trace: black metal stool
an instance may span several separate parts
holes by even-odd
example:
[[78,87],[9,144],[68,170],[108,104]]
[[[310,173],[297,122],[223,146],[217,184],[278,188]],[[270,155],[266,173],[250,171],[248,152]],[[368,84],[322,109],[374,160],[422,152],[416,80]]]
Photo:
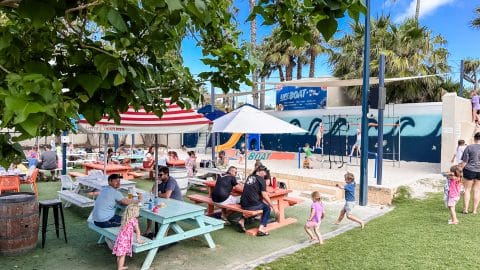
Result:
[[[67,238],[65,228],[65,224],[62,203],[59,199],[53,199],[47,200],[39,201],[39,214],[42,218],[42,248],[44,248],[46,238],[46,234],[48,223],[48,216],[49,208],[53,209],[54,218],[55,222],[55,227],[57,238],[59,238],[59,221],[58,212],[60,212],[62,225],[61,229],[63,229],[65,241],[67,244]],[[42,208],[43,210],[43,217],[42,214]]]

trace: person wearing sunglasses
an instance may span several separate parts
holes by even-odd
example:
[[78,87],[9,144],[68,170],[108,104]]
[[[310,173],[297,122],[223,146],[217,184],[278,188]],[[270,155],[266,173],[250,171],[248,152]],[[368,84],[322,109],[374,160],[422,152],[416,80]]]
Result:
[[[169,167],[159,167],[158,177],[159,177],[157,184],[158,184],[158,197],[163,198],[169,198],[182,201],[182,196],[180,188],[177,182],[173,177],[169,175]],[[143,235],[146,237],[153,237],[153,234],[151,232],[151,227],[152,223],[151,220],[147,220],[147,226]],[[155,184],[152,188],[152,192],[155,192]]]

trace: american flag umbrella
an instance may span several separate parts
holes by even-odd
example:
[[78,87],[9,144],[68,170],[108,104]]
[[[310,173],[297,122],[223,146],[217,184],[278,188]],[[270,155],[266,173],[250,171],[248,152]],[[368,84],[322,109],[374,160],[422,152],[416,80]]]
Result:
[[170,100],[166,99],[167,107],[167,111],[163,113],[161,119],[152,112],[146,112],[143,108],[137,111],[132,107],[126,112],[120,114],[121,119],[119,125],[116,125],[113,120],[105,116],[92,127],[84,118],[78,121],[80,129],[90,133],[126,134],[173,134],[193,132],[200,130],[207,129],[211,121],[200,114],[191,109],[182,109],[176,104],[170,103]]

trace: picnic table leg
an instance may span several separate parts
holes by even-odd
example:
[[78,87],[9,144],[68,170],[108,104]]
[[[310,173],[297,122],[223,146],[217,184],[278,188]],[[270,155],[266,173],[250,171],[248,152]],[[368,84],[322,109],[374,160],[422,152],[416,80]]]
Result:
[[285,212],[284,214],[285,206],[286,202],[282,199],[284,198],[279,198],[277,201],[277,208],[278,212],[277,221],[279,223],[283,223],[285,220]]
[[[203,235],[208,244],[210,248],[215,248],[216,246],[214,242],[212,237],[211,237],[210,233],[205,233]],[[204,221],[203,222],[203,217],[195,217],[196,221],[199,227],[206,227]]]
[[158,249],[158,247],[157,247],[150,250],[149,251],[145,259],[143,264],[142,265],[141,270],[146,270],[150,269],[150,267],[157,253]]
[[105,243],[105,236],[101,235],[98,241],[97,240],[97,244],[101,244]]

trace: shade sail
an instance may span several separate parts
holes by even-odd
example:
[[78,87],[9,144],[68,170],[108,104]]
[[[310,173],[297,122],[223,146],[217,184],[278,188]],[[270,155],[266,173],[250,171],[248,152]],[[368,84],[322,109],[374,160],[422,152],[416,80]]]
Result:
[[213,125],[212,132],[236,133],[267,134],[297,133],[306,133],[307,131],[297,126],[291,124],[261,111],[249,105],[243,105],[243,106],[213,121]]
[[[272,84],[286,86],[313,87],[338,87],[359,86],[363,85],[363,79],[347,79],[343,80],[330,77],[326,77],[322,78],[309,78],[297,80],[278,82],[269,82],[266,84]],[[440,76],[444,74],[436,74],[434,75],[413,76],[409,77],[389,78],[385,78],[385,83],[388,83],[401,81],[417,79]],[[378,84],[379,82],[378,77],[370,77],[369,84]]]
[[166,112],[160,118],[151,112],[146,112],[143,108],[136,112],[133,107],[129,108],[127,112],[120,114],[121,120],[120,125],[116,125],[112,119],[108,120],[108,116],[105,116],[98,122],[93,127],[84,119],[79,120],[79,128],[87,132],[94,133],[127,134],[163,134],[182,133],[195,132],[200,130],[207,129],[211,121],[200,114],[191,109],[188,110],[182,109],[176,104],[172,104],[167,98],[165,101],[168,107]]

